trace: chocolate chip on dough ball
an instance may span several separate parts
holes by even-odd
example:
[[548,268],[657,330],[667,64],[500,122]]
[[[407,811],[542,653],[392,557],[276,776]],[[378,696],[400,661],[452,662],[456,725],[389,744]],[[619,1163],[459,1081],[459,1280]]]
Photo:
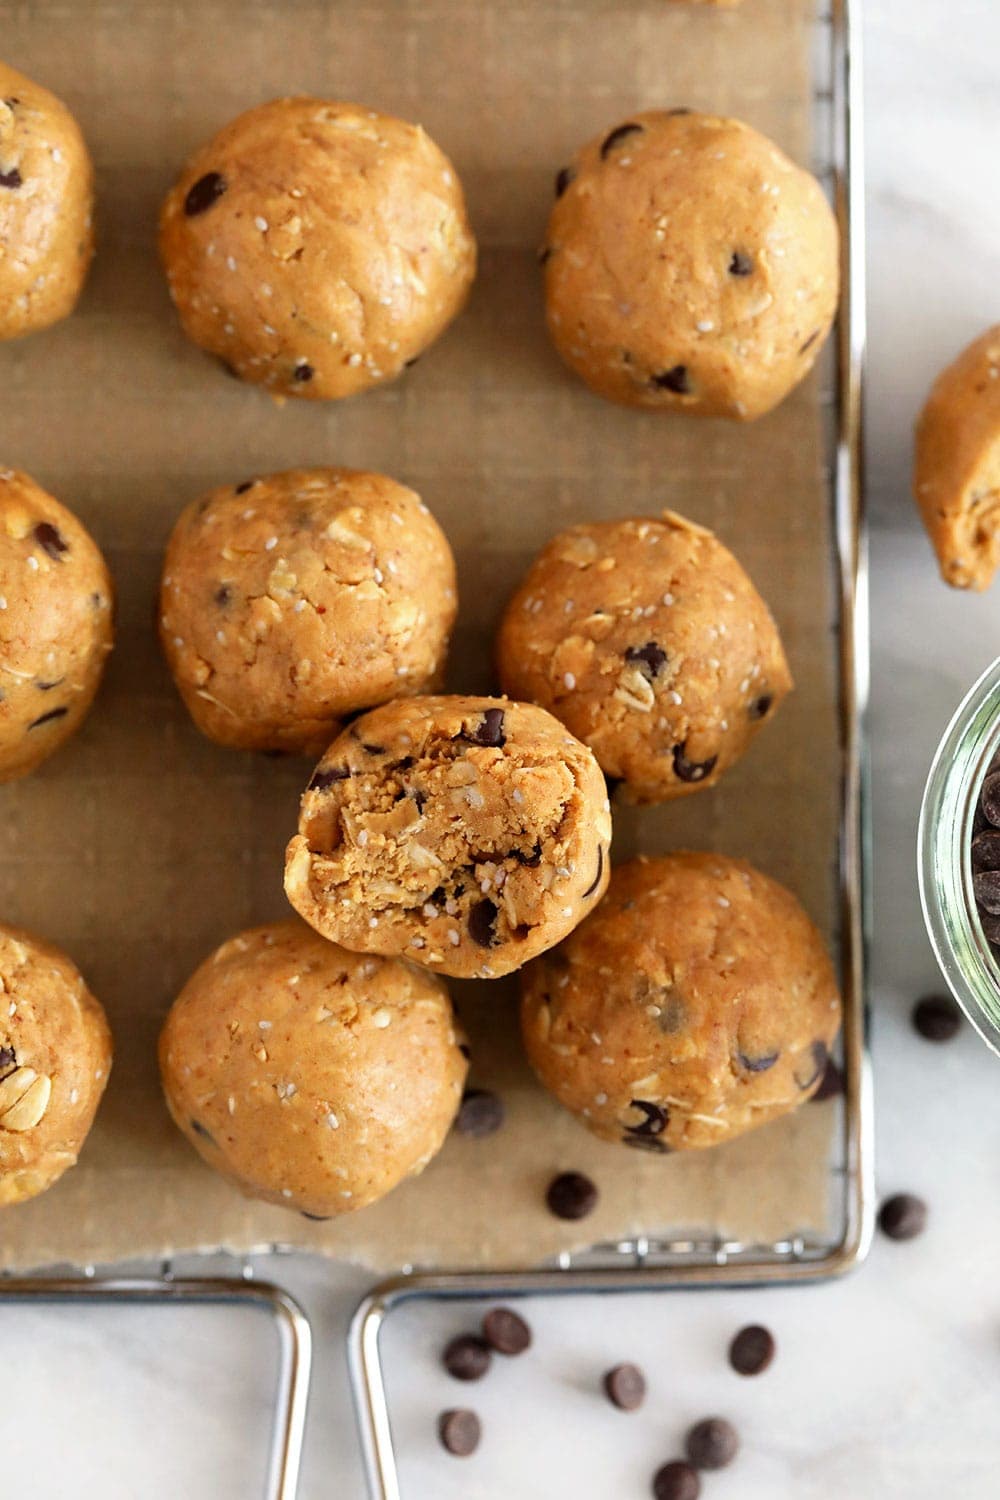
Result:
[[446,537],[417,494],[383,475],[333,468],[289,471],[216,489],[183,511],[167,548],[160,593],[160,639],[174,678],[195,723],[209,738],[229,747],[320,755],[339,730],[341,718],[397,696],[411,696],[440,684],[456,606],[455,565]]
[[24,473],[0,469],[0,783],[34,770],[77,731],[86,716],[98,688],[113,641],[113,585],[100,550],[75,516]]
[[742,755],[760,728],[772,718],[792,684],[781,640],[767,606],[734,556],[708,531],[669,511],[661,516],[582,524],[556,535],[541,551],[505,611],[498,638],[498,666],[504,691],[547,708],[592,749],[606,775],[625,784],[622,795],[633,802],[659,802],[713,785]]
[[82,290],[93,254],[93,167],[79,127],[66,106],[56,96],[0,61],[0,339],[11,339],[49,326],[71,313]]
[[463,307],[475,273],[476,254],[460,184],[449,161],[421,127],[352,104],[303,97],[274,100],[241,114],[191,157],[162,206],[159,243],[172,295],[187,335],[245,380],[264,385],[274,393],[323,400],[346,397],[395,377],[437,338]]
[[448,994],[442,980],[403,962],[356,955],[323,940],[295,919],[242,932],[224,944],[193,973],[169,1012],[159,1043],[160,1069],[167,1102],[174,1121],[205,1161],[248,1195],[319,1218],[342,1215],[377,1201],[408,1176],[419,1174],[441,1147],[458,1108],[468,1067]]
[[599,899],[607,883],[611,822],[604,779],[591,752],[543,709],[496,698],[442,696],[396,701],[359,718],[327,749],[302,797],[298,833],[287,849],[285,888],[293,907],[324,936],[355,950],[405,956],[438,971],[455,976],[493,978],[512,971],[565,936]]
[[104,1011],[69,958],[56,947],[18,929],[0,925],[0,1207],[18,1204],[43,1192],[74,1165],[90,1129],[108,1079],[112,1058],[112,1042]]
[[544,1086],[597,1136],[651,1153],[709,1147],[794,1110],[819,1088],[842,1014],[835,974],[821,936],[791,892],[742,861],[714,854],[685,852],[654,859],[635,859],[614,870],[605,902],[560,947],[527,968],[522,977],[522,1031],[529,1060]]
[[838,235],[836,221],[818,182],[765,137],[741,122],[684,110],[640,112],[584,147],[559,177],[543,255],[548,329],[563,360],[598,394],[634,407],[749,420],[772,410],[810,370],[829,331],[838,298]]

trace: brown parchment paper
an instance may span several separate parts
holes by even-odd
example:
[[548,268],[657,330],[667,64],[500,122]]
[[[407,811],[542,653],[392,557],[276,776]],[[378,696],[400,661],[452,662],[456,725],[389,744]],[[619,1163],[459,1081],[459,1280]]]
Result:
[[[799,688],[721,788],[660,810],[617,814],[614,854],[700,845],[746,856],[795,889],[833,941],[838,763],[832,566],[817,379],[752,427],[650,416],[605,405],[564,372],[544,337],[536,253],[551,202],[553,175],[578,143],[640,108],[683,104],[743,116],[808,162],[810,0],[750,0],[730,13],[659,0],[39,0],[0,0],[0,56],[63,95],[80,118],[99,172],[99,254],[78,315],[49,333],[0,348],[0,462],[25,469],[80,513],[106,550],[120,589],[120,635],[105,687],[84,733],[36,776],[0,790],[0,915],[65,945],[108,1008],[118,1047],[112,1082],[80,1165],[44,1198],[0,1214],[0,1265],[101,1261],[191,1248],[292,1243],[388,1269],[409,1262],[447,1266],[535,1263],[560,1248],[637,1232],[718,1232],[750,1242],[830,1228],[830,1167],[835,1105],[814,1106],[721,1150],[654,1161],[593,1140],[534,1085],[518,1052],[512,984],[456,987],[474,1040],[474,1082],[499,1088],[510,1109],[506,1129],[486,1142],[453,1138],[425,1174],[365,1213],[326,1225],[246,1201],[202,1166],[170,1124],[158,1090],[154,1040],[169,1002],[193,967],[217,943],[245,925],[285,914],[281,856],[309,767],[219,751],[191,730],[159,658],[151,626],[160,552],[179,508],[206,487],[290,466],[335,463],[382,470],[418,488],[444,525],[459,558],[462,605],[450,686],[477,692],[491,687],[490,641],[503,600],[531,555],[554,529],[578,519],[674,508],[719,531],[775,608]],[[482,252],[471,307],[403,382],[345,403],[278,405],[223,373],[182,339],[154,253],[156,208],[187,152],[237,112],[267,97],[298,92],[353,99],[421,121],[457,163]],[[589,1172],[601,1187],[600,1209],[582,1225],[559,1224],[541,1206],[551,1173],[569,1166]]]

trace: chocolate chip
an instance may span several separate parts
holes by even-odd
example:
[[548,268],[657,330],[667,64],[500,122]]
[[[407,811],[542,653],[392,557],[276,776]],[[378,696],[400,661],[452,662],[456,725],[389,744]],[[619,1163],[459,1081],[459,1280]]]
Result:
[[18,168],[13,168],[5,172],[0,170],[0,187],[13,190],[18,189],[23,185],[23,180]]
[[570,184],[574,181],[576,173],[574,169],[570,167],[564,167],[558,172],[555,182],[555,195],[557,199],[562,196]]
[[515,849],[510,851],[510,856],[522,865],[528,868],[536,868],[540,865],[542,852],[540,842],[536,842],[531,852],[527,854],[520,850]]
[[603,1377],[603,1387],[608,1398],[619,1410],[630,1411],[638,1409],[643,1403],[646,1393],[646,1382],[643,1373],[634,1363],[623,1363],[607,1371]]
[[946,996],[935,995],[922,999],[915,1004],[912,1013],[912,1023],[916,1031],[927,1040],[935,1042],[943,1042],[952,1039],[961,1027],[961,1013],[955,1003]]
[[491,1309],[485,1314],[482,1324],[483,1336],[489,1346],[498,1353],[508,1356],[517,1356],[531,1347],[532,1337],[531,1329],[525,1320],[510,1307],[500,1306]]
[[485,898],[474,903],[470,908],[468,922],[469,935],[478,946],[489,949],[496,942],[494,926],[498,913],[498,908],[491,900]]
[[701,1481],[695,1469],[683,1461],[671,1461],[661,1467],[654,1476],[652,1484],[652,1492],[655,1500],[697,1500],[701,1493]]
[[235,487],[234,493],[237,495],[241,495],[249,491],[252,487],[255,481],[251,480],[249,481],[243,481]]
[[583,894],[582,899],[588,899],[596,892],[600,885],[602,879],[604,866],[604,859],[603,846],[599,845],[596,874],[592,883]]
[[811,1046],[807,1059],[801,1060],[793,1074],[794,1079],[799,1089],[804,1091],[812,1088],[823,1075],[825,1071],[829,1054],[826,1044],[818,1039]]
[[602,144],[600,150],[601,159],[606,159],[612,150],[626,138],[636,133],[642,133],[644,127],[635,123],[625,123],[611,131]]
[[912,1239],[920,1235],[926,1227],[928,1212],[926,1203],[917,1196],[907,1193],[903,1193],[891,1197],[884,1202],[880,1210],[878,1218],[879,1227],[886,1236],[897,1241],[904,1241]]
[[438,1430],[441,1443],[448,1452],[455,1456],[470,1456],[478,1447],[481,1435],[481,1426],[479,1418],[473,1411],[465,1409],[454,1409],[443,1412],[439,1417]]
[[806,353],[816,342],[820,335],[820,330],[816,329],[799,348],[799,355]]
[[63,706],[51,710],[37,718],[29,724],[28,729],[31,730],[53,721],[60,719],[68,714],[68,707]]
[[672,753],[674,770],[679,780],[689,783],[696,783],[704,780],[710,776],[716,765],[718,757],[713,756],[702,762],[691,762],[685,756],[686,742],[682,744],[674,745]]
[[14,1049],[9,1046],[5,1045],[0,1047],[0,1079],[7,1075],[17,1064],[16,1054]]
[[987,870],[974,874],[973,879],[973,886],[976,900],[978,905],[991,915],[1000,915],[1000,871],[994,870]]
[[832,1058],[828,1058],[822,1079],[818,1087],[811,1097],[810,1102],[814,1103],[821,1102],[841,1095],[844,1091],[844,1082],[843,1075],[839,1066]]
[[773,697],[768,693],[753,700],[749,707],[748,713],[751,720],[756,721],[761,720],[766,717],[773,705]]
[[221,607],[223,607],[229,603],[232,597],[231,591],[228,585],[222,584],[216,590],[213,596],[215,603]]
[[505,1110],[502,1100],[492,1091],[480,1089],[467,1089],[464,1094],[454,1123],[460,1133],[477,1139],[490,1136],[500,1129],[504,1122]]
[[697,1469],[714,1470],[727,1466],[735,1457],[739,1447],[739,1438],[733,1426],[723,1418],[709,1418],[696,1423],[688,1432],[685,1441],[685,1450],[690,1461]]
[[549,1209],[556,1217],[566,1220],[579,1220],[589,1215],[595,1209],[598,1199],[598,1189],[590,1178],[579,1172],[569,1171],[557,1175],[550,1183],[546,1193],[546,1202]]
[[227,190],[227,181],[220,173],[212,171],[204,175],[195,182],[187,192],[184,202],[184,214],[189,217],[199,215],[208,210]]
[[669,1111],[650,1102],[634,1099],[630,1103],[630,1107],[641,1111],[644,1117],[639,1124],[624,1127],[628,1134],[634,1137],[654,1137],[662,1135],[666,1130],[669,1120]]
[[325,770],[316,770],[307,786],[307,790],[324,790],[336,783],[350,778],[352,773],[347,767],[335,767]]
[[640,647],[628,647],[625,652],[625,659],[631,663],[638,663],[641,668],[645,668],[644,674],[649,681],[656,677],[660,670],[667,663],[667,654],[653,640]]
[[190,1119],[190,1126],[193,1132],[214,1146],[215,1142],[214,1138],[207,1128],[199,1121],[195,1119]]
[[293,381],[301,383],[312,381],[315,372],[313,367],[306,360],[300,360],[296,364],[293,370]]
[[772,1053],[752,1055],[739,1051],[737,1055],[737,1060],[740,1067],[746,1071],[755,1073],[769,1070],[778,1060],[781,1052],[777,1051]]
[[493,708],[484,712],[482,720],[475,730],[463,737],[471,743],[485,747],[502,748],[506,742],[504,727],[505,717],[503,709]]
[[33,534],[36,541],[46,554],[54,560],[61,560],[63,555],[69,550],[68,545],[56,527],[47,522],[41,522],[35,526]]
[[746,277],[752,274],[754,267],[753,259],[744,251],[734,251],[731,257],[728,268],[729,274],[736,277]]
[[677,394],[690,394],[692,390],[688,370],[685,365],[680,364],[652,376],[650,382],[656,388],[665,389]]
[[492,1355],[489,1347],[484,1340],[474,1335],[461,1335],[451,1340],[443,1352],[442,1361],[444,1367],[453,1378],[467,1382],[481,1379],[489,1371],[492,1361]]
[[1000,829],[987,828],[975,834],[971,844],[971,860],[973,872],[1000,869]]
[[776,1347],[774,1337],[767,1328],[761,1325],[748,1325],[740,1330],[731,1341],[728,1352],[730,1365],[738,1373],[744,1376],[754,1376],[761,1373],[769,1367],[775,1355]]

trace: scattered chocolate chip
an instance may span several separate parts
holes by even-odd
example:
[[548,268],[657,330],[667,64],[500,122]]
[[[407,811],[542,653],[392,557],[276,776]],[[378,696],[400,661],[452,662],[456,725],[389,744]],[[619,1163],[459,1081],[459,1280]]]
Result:
[[504,729],[505,715],[503,709],[494,708],[484,711],[483,717],[476,729],[462,737],[471,743],[485,747],[500,748],[506,744],[506,737]]
[[312,381],[315,372],[313,367],[306,360],[300,360],[295,365],[293,371],[293,381],[301,383]]
[[482,1335],[491,1349],[506,1356],[516,1356],[526,1351],[532,1344],[531,1329],[525,1320],[510,1307],[499,1306],[489,1310],[484,1316],[482,1324]]
[[36,680],[35,686],[39,691],[46,692],[51,691],[62,684],[65,680],[65,677],[50,681]]
[[249,491],[252,487],[255,481],[251,480],[247,481],[244,481],[235,486],[234,494],[241,495]]
[[213,596],[215,603],[221,607],[227,606],[233,596],[228,585],[222,584],[216,590]]
[[773,705],[773,697],[768,693],[757,698],[750,704],[748,712],[751,720],[756,721],[761,720],[766,717]]
[[961,1012],[955,1003],[948,997],[941,995],[934,995],[922,999],[915,1004],[912,1013],[912,1022],[915,1029],[925,1039],[935,1042],[943,1042],[952,1039],[961,1027]]
[[492,1361],[492,1355],[489,1347],[483,1339],[474,1335],[462,1335],[450,1340],[443,1353],[442,1360],[444,1367],[453,1378],[467,1382],[481,1379],[489,1371]]
[[588,899],[596,892],[600,885],[602,879],[604,866],[604,857],[603,846],[599,845],[598,850],[597,868],[594,880],[584,893],[582,899]]
[[61,560],[63,555],[69,550],[68,545],[56,527],[48,522],[41,522],[36,525],[33,532],[35,540],[45,553],[54,560]]
[[685,755],[686,743],[675,745],[672,752],[674,770],[679,780],[689,783],[695,783],[705,780],[714,770],[718,757],[714,756],[702,762],[693,762],[688,760]]
[[653,640],[640,647],[628,647],[625,652],[625,659],[631,663],[636,663],[645,669],[644,675],[650,680],[656,677],[660,670],[667,663],[667,654]]
[[820,330],[816,329],[800,347],[798,352],[800,356],[806,353],[816,342],[820,335]]
[[688,1432],[685,1441],[685,1451],[690,1462],[698,1469],[715,1470],[727,1466],[735,1457],[739,1447],[739,1438],[733,1426],[723,1418],[709,1418],[696,1423]]
[[504,1122],[505,1110],[502,1100],[492,1091],[480,1089],[469,1089],[464,1092],[455,1122],[456,1129],[462,1134],[478,1139],[490,1136],[500,1129]]
[[736,277],[748,277],[753,273],[754,263],[750,255],[742,251],[734,251],[731,257],[728,268],[729,274]]
[[653,1500],[697,1500],[701,1493],[701,1481],[695,1469],[683,1461],[671,1461],[661,1467],[654,1476],[652,1486]]
[[776,1350],[774,1337],[767,1328],[761,1325],[748,1325],[740,1330],[731,1341],[728,1352],[730,1365],[739,1375],[754,1376],[761,1373],[769,1367],[773,1360]]
[[804,1091],[812,1088],[824,1074],[829,1056],[828,1048],[824,1042],[817,1040],[811,1045],[807,1060],[801,1060],[793,1075],[798,1088]]
[[540,842],[536,842],[531,852],[527,854],[520,850],[515,849],[510,851],[510,856],[522,865],[528,868],[536,868],[540,865],[542,852]]
[[606,159],[610,153],[623,140],[636,133],[642,133],[644,127],[635,123],[625,123],[611,131],[602,144],[600,150],[601,159]]
[[42,726],[47,723],[60,719],[68,714],[68,707],[62,706],[49,711],[31,722],[28,726],[29,730]]
[[23,184],[23,180],[19,170],[15,167],[5,172],[0,170],[0,187],[13,190],[19,189]]
[[978,873],[982,871],[1000,869],[1000,830],[991,827],[975,833],[971,845],[971,860],[973,873]]
[[481,1434],[481,1426],[479,1418],[473,1411],[465,1409],[454,1409],[443,1412],[439,1417],[438,1428],[440,1440],[445,1449],[454,1456],[470,1456],[479,1445]]
[[546,1202],[549,1209],[556,1217],[566,1220],[579,1220],[589,1215],[595,1209],[598,1199],[598,1189],[590,1178],[579,1172],[569,1171],[557,1175],[550,1183],[546,1193]]
[[906,1241],[919,1236],[926,1228],[928,1213],[927,1204],[917,1196],[907,1193],[903,1193],[891,1197],[884,1202],[880,1210],[878,1218],[879,1227],[886,1236],[897,1241]]
[[669,1111],[664,1108],[647,1101],[634,1099],[630,1101],[630,1108],[639,1110],[645,1116],[639,1124],[624,1127],[627,1133],[636,1138],[661,1136],[665,1131],[669,1121]]
[[821,1102],[842,1095],[844,1091],[844,1080],[842,1072],[839,1066],[832,1058],[828,1058],[822,1079],[818,1087],[811,1097],[810,1102],[814,1103]]
[[630,1411],[638,1409],[643,1403],[646,1393],[646,1382],[643,1373],[634,1363],[623,1363],[607,1371],[603,1377],[603,1387],[608,1398],[619,1410]]
[[749,1055],[741,1051],[736,1054],[739,1067],[749,1072],[765,1072],[775,1065],[780,1055],[778,1051],[760,1055]]
[[985,870],[973,875],[973,887],[977,904],[988,913],[995,916],[1000,915],[1000,871],[994,870]]
[[317,770],[313,775],[308,784],[307,790],[324,790],[337,782],[351,778],[352,773],[347,767],[335,767],[325,770]]
[[494,924],[498,914],[498,908],[490,899],[484,898],[474,903],[470,908],[468,922],[469,935],[478,946],[488,949],[493,946],[495,939]]
[[558,172],[555,182],[555,195],[557,199],[562,196],[568,187],[573,181],[576,175],[574,169],[570,167],[564,167]]
[[204,175],[195,182],[187,192],[184,203],[184,214],[189,217],[199,215],[208,210],[225,192],[228,185],[225,178],[219,173],[213,171]]
[[194,1133],[201,1137],[214,1146],[215,1142],[214,1138],[207,1128],[199,1121],[191,1118],[190,1125]]
[[692,388],[687,367],[680,364],[652,376],[650,382],[656,388],[665,389],[677,394],[691,394]]
[[17,1065],[16,1053],[12,1047],[5,1045],[0,1047],[0,1078],[2,1078]]
[[301,1216],[306,1219],[313,1222],[328,1222],[334,1216],[319,1215],[300,1210]]

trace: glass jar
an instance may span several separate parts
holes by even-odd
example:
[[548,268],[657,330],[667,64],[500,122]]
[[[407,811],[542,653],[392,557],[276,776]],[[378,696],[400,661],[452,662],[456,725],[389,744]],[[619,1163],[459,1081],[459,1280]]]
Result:
[[965,697],[944,734],[931,767],[921,809],[918,838],[918,870],[924,918],[934,951],[950,990],[974,1027],[993,1050],[1000,1053],[1000,967],[982,931],[973,894],[971,852],[975,816],[983,779],[1000,747],[1000,658],[989,667]]

